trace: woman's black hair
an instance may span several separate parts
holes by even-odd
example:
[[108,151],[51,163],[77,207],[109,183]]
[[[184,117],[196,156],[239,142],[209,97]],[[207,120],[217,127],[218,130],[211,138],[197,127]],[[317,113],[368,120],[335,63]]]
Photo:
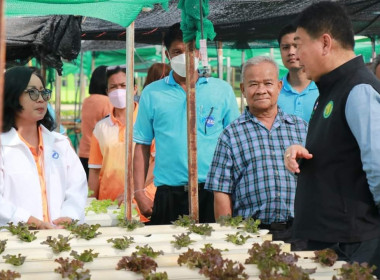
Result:
[[106,70],[107,66],[101,65],[96,68],[93,72],[91,76],[89,87],[89,94],[99,94],[108,96],[107,95],[107,87],[106,74]]
[[[27,87],[31,78],[32,74],[36,75],[41,81],[45,88],[45,84],[43,79],[36,68],[21,66],[17,66],[11,68],[5,72],[4,77],[4,94],[3,117],[3,122],[2,131],[6,132],[10,131],[12,127],[17,128],[15,123],[16,113],[22,111],[23,109],[19,101],[20,97],[23,93]],[[50,132],[55,129],[56,125],[53,118],[47,111],[44,118],[38,121],[37,125],[43,124]]]

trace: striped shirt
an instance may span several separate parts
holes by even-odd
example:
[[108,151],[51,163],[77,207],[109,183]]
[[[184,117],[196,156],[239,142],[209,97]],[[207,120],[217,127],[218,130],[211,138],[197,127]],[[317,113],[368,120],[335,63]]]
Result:
[[246,109],[244,113],[227,127],[220,135],[205,185],[205,189],[232,194],[233,216],[254,217],[260,219],[262,223],[266,224],[285,221],[294,216],[294,201],[296,186],[296,179],[285,167],[283,157],[285,149],[292,144],[303,144],[307,134],[307,123],[299,117],[288,115],[279,108],[278,113],[270,130],[266,128],[263,124]]

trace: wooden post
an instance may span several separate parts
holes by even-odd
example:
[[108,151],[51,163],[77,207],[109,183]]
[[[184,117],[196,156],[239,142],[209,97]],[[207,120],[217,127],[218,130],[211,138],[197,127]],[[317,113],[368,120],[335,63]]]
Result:
[[194,73],[195,71],[194,64],[195,42],[191,40],[191,42],[186,43],[186,77],[187,99],[187,132],[188,154],[188,173],[189,181],[188,179],[189,189],[189,211],[191,218],[198,222],[199,222],[198,195],[198,177],[197,154],[197,140],[196,117],[196,99],[195,84],[196,82]]
[[3,110],[4,88],[4,74],[6,59],[6,43],[5,34],[6,30],[5,25],[5,2],[4,0],[0,0],[0,126],[2,129],[3,115]]
[[222,46],[223,48],[223,43],[220,41],[218,41],[217,44],[217,57],[218,75],[219,79],[223,79],[223,51]]
[[56,123],[57,125],[56,130],[59,134],[60,131],[61,119],[60,115],[61,116],[60,112],[61,110],[61,87],[62,83],[61,79],[62,77],[58,75],[58,73],[56,70],[55,93],[55,111]]
[[127,94],[126,99],[126,112],[125,145],[126,146],[125,153],[125,183],[124,192],[125,212],[125,216],[130,222],[132,219],[132,207],[133,185],[132,158],[132,154],[133,152],[132,148],[133,122],[134,100],[133,98],[134,84],[134,21],[126,28],[126,90]]

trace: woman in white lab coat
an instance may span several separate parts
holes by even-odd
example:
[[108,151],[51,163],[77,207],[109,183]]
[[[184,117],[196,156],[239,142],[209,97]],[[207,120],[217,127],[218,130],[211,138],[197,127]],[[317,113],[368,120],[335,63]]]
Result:
[[70,222],[74,219],[84,220],[84,210],[88,190],[85,172],[78,157],[72,148],[67,137],[52,131],[55,127],[54,120],[47,110],[47,103],[51,96],[51,91],[47,90],[41,77],[33,69],[26,67],[14,67],[5,72],[3,124],[2,125],[0,159],[0,226],[10,222],[16,223],[22,221],[41,229],[60,228],[63,222]]

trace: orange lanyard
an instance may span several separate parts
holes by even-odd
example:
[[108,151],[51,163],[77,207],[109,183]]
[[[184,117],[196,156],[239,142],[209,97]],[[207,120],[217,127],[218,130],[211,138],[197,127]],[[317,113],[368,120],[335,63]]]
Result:
[[19,134],[20,139],[27,145],[31,152],[33,156],[38,172],[41,190],[42,206],[43,214],[43,218],[44,222],[49,222],[50,220],[48,208],[48,201],[47,196],[46,185],[44,169],[44,154],[43,141],[41,127],[39,127],[38,130],[39,136],[39,140],[38,147],[37,149],[29,144],[23,137]]

